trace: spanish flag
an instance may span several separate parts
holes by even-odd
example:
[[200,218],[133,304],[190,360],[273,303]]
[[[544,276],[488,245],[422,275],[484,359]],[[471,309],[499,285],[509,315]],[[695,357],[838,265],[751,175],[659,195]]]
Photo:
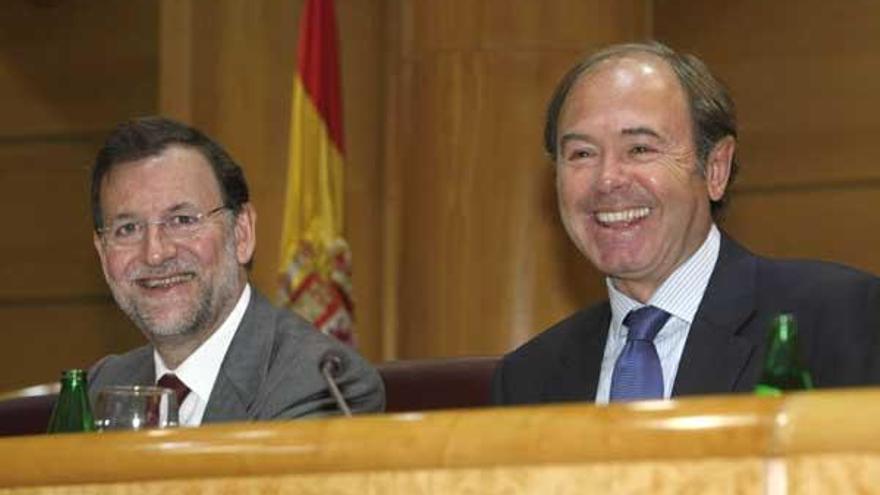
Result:
[[353,313],[350,251],[343,237],[344,142],[335,14],[332,0],[307,0],[301,14],[297,66],[293,84],[287,184],[280,266],[281,280],[281,304],[309,320],[320,330],[353,345]]

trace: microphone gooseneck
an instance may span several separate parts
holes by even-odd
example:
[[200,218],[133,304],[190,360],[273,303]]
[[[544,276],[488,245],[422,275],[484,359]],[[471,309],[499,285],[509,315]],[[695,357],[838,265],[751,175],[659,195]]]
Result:
[[319,370],[327,385],[336,403],[345,416],[350,417],[352,416],[351,410],[340,391],[336,382],[335,378],[341,375],[345,370],[345,362],[342,355],[334,351],[328,351],[323,355],[319,361]]

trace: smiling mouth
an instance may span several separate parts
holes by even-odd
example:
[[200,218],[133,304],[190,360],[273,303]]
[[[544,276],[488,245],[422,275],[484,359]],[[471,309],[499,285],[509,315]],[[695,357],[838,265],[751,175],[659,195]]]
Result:
[[629,209],[614,211],[597,211],[593,213],[594,217],[599,224],[605,226],[613,226],[627,224],[643,219],[649,215],[651,211],[651,207],[639,207]]
[[158,278],[142,278],[136,280],[136,284],[141,287],[147,289],[165,289],[188,282],[195,278],[195,273],[188,273],[176,274],[171,276]]

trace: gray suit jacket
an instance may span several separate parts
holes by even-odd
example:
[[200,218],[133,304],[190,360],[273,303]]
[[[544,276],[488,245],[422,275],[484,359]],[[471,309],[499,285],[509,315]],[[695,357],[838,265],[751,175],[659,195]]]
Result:
[[[382,381],[376,370],[352,349],[317,331],[304,320],[287,311],[276,308],[254,289],[250,301],[239,327],[224,358],[206,407],[202,422],[285,419],[340,413],[319,371],[319,359],[330,350],[343,356],[345,363],[336,382],[353,412],[381,412],[384,408],[384,390]],[[110,385],[152,385],[156,382],[152,345],[146,345],[122,355],[111,355],[103,358],[93,366],[89,373],[89,390],[93,403],[99,390]]]

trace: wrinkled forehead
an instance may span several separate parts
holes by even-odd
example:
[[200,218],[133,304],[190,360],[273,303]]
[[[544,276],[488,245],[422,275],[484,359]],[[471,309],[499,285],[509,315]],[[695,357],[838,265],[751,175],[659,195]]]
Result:
[[574,82],[562,106],[557,122],[560,131],[559,140],[569,126],[590,123],[619,127],[657,127],[656,131],[670,132],[674,129],[683,129],[688,133],[691,129],[691,119],[686,93],[675,73],[665,60],[653,55],[637,53],[632,55],[620,56],[600,61],[581,74]]
[[115,164],[101,180],[101,206],[106,216],[123,213],[130,214],[141,214],[162,212],[183,204],[189,204],[197,208],[213,208],[220,205],[222,198],[219,185],[210,165],[201,153],[194,148],[174,145],[166,148],[157,154],[134,160]]

